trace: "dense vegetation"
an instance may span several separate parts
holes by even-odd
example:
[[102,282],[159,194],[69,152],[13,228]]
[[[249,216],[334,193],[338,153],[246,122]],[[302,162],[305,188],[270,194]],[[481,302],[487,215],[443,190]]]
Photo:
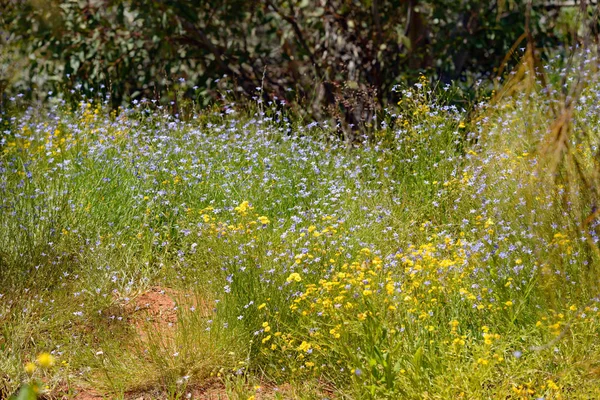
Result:
[[[596,183],[600,92],[597,57],[590,52],[580,55],[583,68],[566,70],[560,57],[552,61],[547,87],[539,86],[525,64],[499,95],[476,105],[468,121],[464,110],[448,104],[453,87],[432,88],[426,79],[400,90],[403,100],[389,110],[372,137],[350,143],[338,138],[328,123],[302,123],[288,114],[283,103],[256,103],[255,108],[206,109],[183,121],[150,101],[139,101],[117,112],[107,107],[108,98],[82,102],[74,112],[58,97],[43,108],[28,107],[15,97],[9,135],[1,142],[0,171],[0,393],[11,394],[24,382],[35,381],[48,396],[77,396],[90,391],[113,398],[181,398],[214,389],[231,398],[582,398],[598,398],[599,329]],[[145,308],[153,295],[172,299],[169,321]],[[578,103],[565,102],[564,92],[577,95]],[[565,112],[571,112],[569,123],[559,124]]]
[[600,251],[600,57],[598,53],[598,7],[547,1],[410,0],[248,1],[0,0],[0,398],[22,399],[258,398],[419,399],[600,399],[600,298],[599,285]]
[[0,13],[0,40],[3,69],[0,79],[0,92],[10,88],[4,99],[20,92],[28,98],[43,93],[76,90],[87,94],[110,93],[113,105],[143,97],[168,102],[175,98],[175,91],[180,89],[199,102],[207,104],[224,88],[230,89],[240,98],[256,96],[255,87],[262,87],[261,96],[267,101],[277,98],[304,105],[297,109],[321,119],[336,109],[355,123],[369,118],[372,107],[397,99],[391,89],[397,84],[408,80],[414,83],[421,73],[446,83],[462,80],[464,88],[471,89],[477,80],[492,80],[519,59],[511,54],[528,41],[534,44],[542,58],[558,48],[576,44],[581,40],[582,26],[598,27],[577,15],[578,7],[564,7],[565,1],[393,0],[348,1],[267,0],[153,1],[96,0],[7,1]]

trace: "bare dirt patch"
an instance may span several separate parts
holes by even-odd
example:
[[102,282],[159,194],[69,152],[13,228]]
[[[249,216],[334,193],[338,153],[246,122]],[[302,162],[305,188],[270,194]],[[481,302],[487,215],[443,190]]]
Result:
[[[78,400],[102,400],[106,398],[98,392],[90,388],[75,386],[77,387],[70,387],[65,383],[61,384],[53,391],[48,398],[50,399],[71,400],[71,399]],[[47,397],[41,397],[45,399]]]
[[[189,387],[182,396],[183,399],[202,400],[228,400],[231,398],[228,394],[226,387],[220,380],[214,379],[209,379],[200,385],[196,384]],[[297,398],[289,384],[278,386],[262,386],[254,392],[255,400],[271,400],[276,398],[278,394],[282,396],[286,399],[292,399]],[[164,397],[150,392],[144,393],[130,394],[126,396],[126,400],[156,400]],[[237,394],[232,398],[240,398]]]
[[93,391],[87,390],[89,391],[82,391],[74,396],[73,399],[80,400],[102,400],[105,398],[104,397],[97,393]]
[[174,332],[178,319],[178,311],[182,308],[197,310],[201,315],[206,317],[211,314],[211,310],[207,301],[198,299],[194,294],[173,289],[156,286],[141,294],[123,305],[123,312],[129,323],[133,324],[137,333],[142,341],[148,341],[148,331],[163,335],[167,338],[171,338]]
[[177,305],[173,295],[176,293],[170,289],[165,289],[158,287],[154,287],[137,297],[131,302],[124,306],[124,310],[128,320],[134,325],[137,333],[143,342],[148,340],[147,333],[149,328],[158,333],[167,337],[171,337],[177,322]]

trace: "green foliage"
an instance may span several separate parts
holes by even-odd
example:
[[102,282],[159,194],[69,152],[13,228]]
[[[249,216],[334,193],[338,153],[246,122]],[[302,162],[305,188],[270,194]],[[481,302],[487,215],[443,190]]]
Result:
[[[461,78],[470,82],[483,77],[492,77],[509,49],[525,31],[525,1],[503,1],[413,0],[405,2],[386,0],[353,1],[337,0],[325,3],[303,0],[274,0],[252,1],[237,0],[179,1],[101,0],[89,1],[63,0],[28,0],[7,3],[0,22],[5,47],[13,52],[9,61],[25,60],[19,79],[1,77],[2,85],[30,95],[32,88],[49,90],[81,88],[88,95],[101,91],[110,93],[116,106],[124,99],[141,97],[174,100],[179,78],[185,78],[187,94],[206,104],[224,87],[232,89],[235,96],[255,96],[260,86],[265,100],[277,97],[313,106],[304,111],[315,116],[339,108],[349,124],[369,118],[368,103],[383,103],[390,98],[394,84],[415,78],[422,72],[445,81]],[[558,29],[557,9],[540,7],[534,2],[530,25],[540,47],[554,46],[569,39],[567,33]],[[348,119],[349,108],[358,112],[357,116]]]
[[37,384],[26,384],[22,386],[22,387],[16,395],[10,397],[9,400],[35,400],[39,397],[37,395],[39,391],[39,388],[35,385]]
[[[80,103],[75,112],[64,106],[24,109],[8,118],[11,133],[0,153],[0,396],[7,396],[38,380],[46,397],[76,397],[87,385],[111,398],[142,396],[177,399],[218,382],[231,398],[269,397],[257,386],[291,387],[274,398],[496,398],[598,398],[600,312],[598,294],[600,223],[597,210],[599,86],[598,59],[584,51],[574,59],[583,68],[566,72],[560,59],[548,69],[549,86],[517,90],[531,72],[525,65],[494,103],[480,103],[468,122],[465,111],[448,104],[451,87],[431,87],[426,80],[396,89],[403,101],[387,110],[371,137],[350,143],[336,139],[333,126],[287,119],[277,104],[257,103],[254,109],[208,109],[183,121],[148,101],[117,112],[97,102]],[[578,95],[570,129],[557,128],[553,115],[566,126],[557,109],[565,89]],[[554,169],[547,162],[555,153],[569,162]]]

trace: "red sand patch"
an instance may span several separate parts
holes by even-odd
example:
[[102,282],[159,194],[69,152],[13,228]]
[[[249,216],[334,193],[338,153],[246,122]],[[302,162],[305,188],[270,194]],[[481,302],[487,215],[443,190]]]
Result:
[[[231,398],[228,395],[225,387],[219,380],[207,380],[203,385],[193,385],[181,395],[181,399],[204,400],[227,400]],[[292,399],[297,397],[293,393],[290,385],[286,384],[278,387],[264,386],[254,392],[255,400],[271,400],[276,398],[277,394],[281,395],[286,399]],[[128,400],[155,400],[163,397],[154,394],[146,393],[138,393],[137,395],[131,394],[125,397]],[[234,396],[233,398],[238,398],[238,396]]]
[[80,400],[102,400],[105,398],[104,397],[98,394],[93,391],[83,391],[73,397],[73,399]]
[[174,333],[178,317],[178,311],[180,307],[184,307],[188,309],[193,308],[203,316],[209,316],[212,311],[207,301],[199,300],[193,294],[179,291],[169,288],[153,287],[141,294],[131,301],[123,305],[123,310],[127,320],[135,326],[136,330],[142,341],[146,341],[149,330],[164,335],[166,339],[171,338]]
[[150,329],[170,338],[173,333],[173,329],[176,325],[177,321],[177,306],[171,290],[155,287],[137,297],[129,304],[125,306],[125,313],[130,321],[135,325],[136,331],[143,342],[147,340],[148,323]]
[[[64,383],[54,390],[54,392],[48,397],[51,399],[58,399],[65,400],[69,399],[80,400],[102,400],[106,398],[103,396],[94,390],[89,388],[79,387],[74,387],[69,390],[68,384]],[[41,397],[45,399],[47,397]]]

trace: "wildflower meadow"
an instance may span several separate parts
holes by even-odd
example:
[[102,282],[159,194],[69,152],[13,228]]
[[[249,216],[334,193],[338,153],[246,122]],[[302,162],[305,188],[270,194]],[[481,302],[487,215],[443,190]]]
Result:
[[[560,56],[548,60],[545,84],[533,79],[536,70],[524,67],[475,102],[456,102],[460,89],[425,78],[393,89],[400,99],[372,122],[370,133],[348,140],[338,136],[335,121],[314,122],[297,117],[285,100],[262,101],[259,86],[253,104],[221,103],[176,114],[152,100],[138,100],[114,110],[107,96],[81,97],[74,108],[59,94],[51,95],[46,105],[34,105],[17,96],[10,99],[10,113],[3,115],[0,148],[0,398],[31,399],[147,399],[600,399],[599,219],[597,199],[600,98],[599,58],[589,51],[579,54],[581,69],[568,68]],[[577,102],[568,97],[577,88]]]

